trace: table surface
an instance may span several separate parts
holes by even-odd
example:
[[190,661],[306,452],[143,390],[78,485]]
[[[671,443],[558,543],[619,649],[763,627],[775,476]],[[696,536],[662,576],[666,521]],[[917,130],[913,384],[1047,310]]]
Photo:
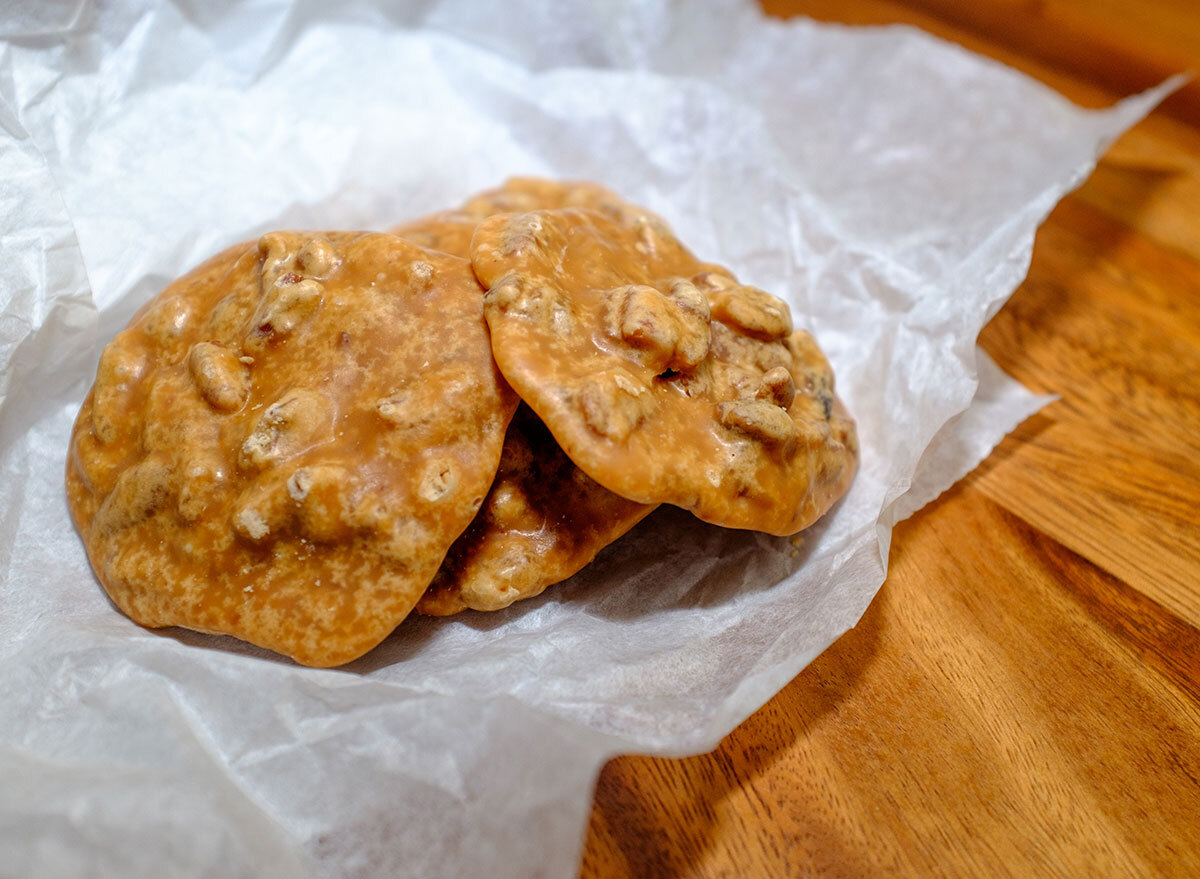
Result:
[[[887,581],[861,622],[708,755],[679,760],[626,757],[610,762],[600,776],[582,867],[584,877],[929,875],[1200,876],[1200,83],[1194,82],[1115,144],[1086,185],[1061,203],[1040,230],[1028,279],[985,329],[980,342],[1002,367],[1033,390],[1062,396],[1003,442],[979,469],[895,531]],[[856,24],[909,23],[1022,69],[1085,105],[1101,106],[1181,70],[1200,70],[1200,7],[1195,0],[775,0],[767,11]]]

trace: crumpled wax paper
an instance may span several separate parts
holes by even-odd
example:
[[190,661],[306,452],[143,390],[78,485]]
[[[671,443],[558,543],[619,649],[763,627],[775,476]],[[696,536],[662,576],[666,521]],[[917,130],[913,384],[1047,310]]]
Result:
[[[856,29],[769,20],[739,3],[426,2],[380,9],[363,2],[21,2],[0,11],[0,750],[0,873],[16,876],[570,876],[576,870],[597,770],[606,758],[624,752],[682,755],[710,749],[858,619],[883,581],[891,526],[972,469],[1009,430],[1044,403],[1004,376],[975,345],[977,333],[1026,273],[1036,226],[1064,192],[1081,183],[1112,139],[1162,97],[1159,89],[1102,112],[1085,112],[1024,76],[907,28]],[[862,466],[848,497],[799,541],[721,530],[664,507],[574,579],[504,612],[407,621],[379,649],[343,670],[309,670],[228,638],[138,628],[114,610],[93,578],[67,512],[62,484],[67,436],[103,344],[164,284],[225,245],[277,228],[379,228],[448,205],[513,173],[594,179],[664,215],[695,252],[786,298],[828,354],[861,437]]]

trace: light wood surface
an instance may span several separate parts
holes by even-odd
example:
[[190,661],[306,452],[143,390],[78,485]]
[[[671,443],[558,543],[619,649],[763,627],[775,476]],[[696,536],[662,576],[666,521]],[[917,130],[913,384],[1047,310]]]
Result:
[[[1031,388],[1063,397],[1010,436],[976,472],[895,531],[888,580],[862,621],[709,755],[682,760],[619,758],[600,776],[582,871],[585,877],[928,876],[1200,876],[1200,127],[1200,90],[1194,85],[1115,144],[1092,178],[1058,207],[1040,231],[1030,276],[980,339],[1001,366]],[[1029,72],[1083,104],[1102,105],[1179,69],[1200,69],[1200,5],[1193,0],[983,0],[975,4],[947,0],[774,0],[767,9],[856,24],[908,22]]]

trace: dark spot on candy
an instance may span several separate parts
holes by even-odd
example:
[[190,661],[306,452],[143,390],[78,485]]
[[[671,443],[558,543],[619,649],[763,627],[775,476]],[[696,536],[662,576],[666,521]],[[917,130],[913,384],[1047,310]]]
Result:
[[349,344],[351,340],[351,335],[347,332],[343,331],[340,335],[339,340],[339,346],[345,346]]
[[277,283],[283,285],[289,285],[298,283],[301,279],[301,275],[294,272],[289,272],[284,274],[278,279]]

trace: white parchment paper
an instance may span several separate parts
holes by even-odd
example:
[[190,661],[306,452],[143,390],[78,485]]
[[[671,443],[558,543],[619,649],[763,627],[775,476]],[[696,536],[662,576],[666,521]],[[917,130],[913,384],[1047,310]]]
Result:
[[[623,752],[686,754],[709,749],[858,619],[883,580],[891,526],[972,469],[1009,430],[1044,403],[1009,380],[974,346],[978,331],[1025,275],[1036,227],[1062,194],[1082,181],[1111,140],[1161,98],[1161,89],[1099,113],[1084,112],[1023,76],[906,28],[856,29],[770,21],[739,3],[427,2],[392,4],[206,0],[21,3],[0,10],[0,718],[0,872],[5,876],[571,876],[576,869],[596,772],[606,757]],[[93,578],[67,513],[62,482],[67,435],[103,344],[165,283],[221,247],[274,228],[378,228],[455,202],[514,173],[596,179],[663,214],[696,252],[787,298],[834,362],[840,393],[859,422],[863,465],[848,497],[799,542],[713,528],[663,508],[573,580],[501,613],[406,621],[379,649],[342,671],[306,670],[228,638],[139,629],[114,610]]]

